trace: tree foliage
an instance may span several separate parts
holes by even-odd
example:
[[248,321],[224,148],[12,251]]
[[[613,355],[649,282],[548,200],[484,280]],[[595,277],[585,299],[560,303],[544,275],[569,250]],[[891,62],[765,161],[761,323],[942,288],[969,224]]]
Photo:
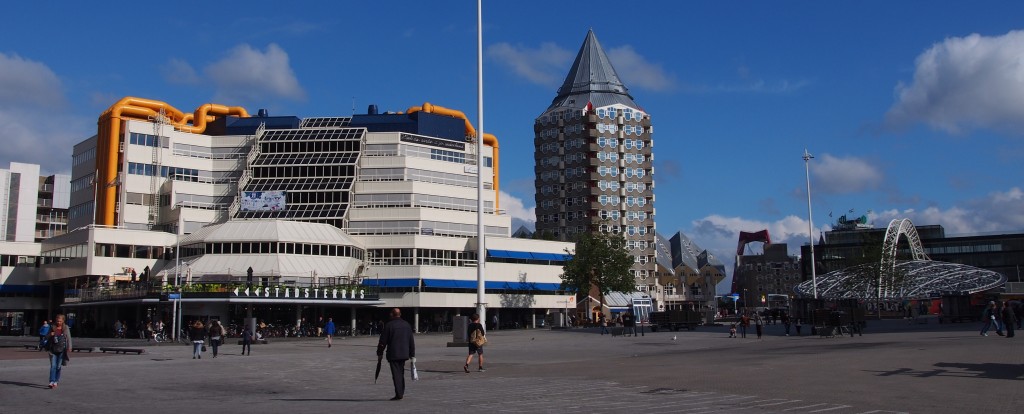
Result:
[[635,260],[626,248],[626,240],[622,235],[599,233],[581,233],[576,240],[575,252],[566,250],[566,253],[572,254],[572,258],[566,261],[563,267],[562,282],[562,289],[575,289],[578,295],[587,295],[593,287],[599,292],[600,300],[603,304],[605,295],[611,292],[629,292],[635,290],[635,279],[629,272]]

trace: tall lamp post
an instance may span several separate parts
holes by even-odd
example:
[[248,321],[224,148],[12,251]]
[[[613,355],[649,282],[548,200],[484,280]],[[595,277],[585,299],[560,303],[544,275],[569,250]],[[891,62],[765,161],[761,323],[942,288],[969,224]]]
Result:
[[802,157],[805,162],[805,172],[807,192],[808,217],[810,254],[810,259],[814,299],[818,299],[816,279],[815,258],[814,251],[813,228],[813,220],[811,204],[811,193],[809,175],[809,159],[815,158],[805,149]]
[[477,0],[477,26],[478,30],[477,37],[477,92],[478,127],[476,139],[477,199],[477,294],[476,306],[478,315],[483,321],[487,322],[485,295],[485,278],[486,252],[484,214],[483,156],[484,122],[483,91],[482,34],[482,0]]

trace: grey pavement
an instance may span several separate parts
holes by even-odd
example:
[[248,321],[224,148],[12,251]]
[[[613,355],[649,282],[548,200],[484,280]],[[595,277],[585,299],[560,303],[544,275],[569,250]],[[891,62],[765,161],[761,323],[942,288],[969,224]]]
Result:
[[376,337],[338,338],[330,349],[322,339],[286,339],[253,346],[252,356],[241,356],[239,345],[229,345],[216,360],[208,351],[201,360],[192,360],[190,346],[130,340],[77,338],[76,346],[145,346],[144,355],[74,354],[57,390],[46,389],[48,364],[42,352],[28,351],[18,345],[32,343],[35,338],[0,338],[0,413],[29,413],[60,405],[65,412],[84,413],[143,411],[157,413],[199,410],[221,412],[319,412],[337,410],[363,412],[428,413],[472,410],[515,413],[618,412],[670,413],[741,412],[768,413],[907,413],[1024,412],[1024,338],[980,337],[977,324],[936,324],[934,320],[924,326],[900,321],[870,321],[864,336],[831,338],[807,337],[783,336],[781,325],[766,326],[766,336],[759,341],[751,331],[746,339],[728,338],[725,327],[703,327],[695,331],[646,333],[640,337],[599,336],[597,329],[492,331],[486,352],[487,372],[462,372],[466,349],[445,347],[451,335],[427,334],[416,336],[420,381],[407,381],[406,399],[394,402],[390,375],[385,366],[378,383],[373,383]]

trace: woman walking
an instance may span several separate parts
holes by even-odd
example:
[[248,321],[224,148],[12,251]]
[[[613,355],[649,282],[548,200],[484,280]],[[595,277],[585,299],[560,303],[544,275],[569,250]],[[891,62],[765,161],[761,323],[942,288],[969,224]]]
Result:
[[206,331],[201,321],[196,320],[190,330],[190,338],[193,344],[193,359],[201,359],[201,355],[202,347],[205,341],[206,335]]
[[67,353],[71,348],[71,336],[70,329],[65,323],[65,317],[62,313],[55,316],[54,323],[48,334],[48,346],[50,353],[50,362],[49,389],[55,389],[60,379],[62,366],[66,364],[68,357]]
[[213,358],[217,358],[218,354],[218,348],[222,343],[224,336],[224,330],[222,326],[218,320],[213,321],[209,331],[210,341],[212,349]]

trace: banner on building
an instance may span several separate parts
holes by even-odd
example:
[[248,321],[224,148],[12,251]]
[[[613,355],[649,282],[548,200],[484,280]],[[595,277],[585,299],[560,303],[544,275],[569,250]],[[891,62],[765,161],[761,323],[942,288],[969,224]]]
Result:
[[243,192],[240,209],[242,211],[283,211],[287,209],[286,200],[286,191],[274,191],[252,192]]

